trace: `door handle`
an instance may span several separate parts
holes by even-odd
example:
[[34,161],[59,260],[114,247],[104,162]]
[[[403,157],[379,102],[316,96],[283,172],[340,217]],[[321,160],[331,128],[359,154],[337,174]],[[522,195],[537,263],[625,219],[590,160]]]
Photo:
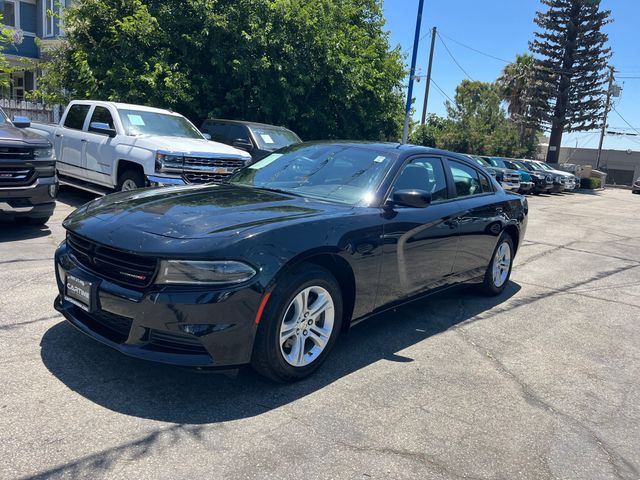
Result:
[[83,143],[87,143],[87,140],[85,139],[81,139],[82,144]]

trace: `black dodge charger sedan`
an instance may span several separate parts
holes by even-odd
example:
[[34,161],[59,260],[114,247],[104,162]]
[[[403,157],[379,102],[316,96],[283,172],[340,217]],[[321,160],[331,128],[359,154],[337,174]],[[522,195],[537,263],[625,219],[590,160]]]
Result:
[[300,144],[283,149],[234,174],[228,184],[171,187],[119,193],[100,198],[81,207],[63,222],[68,235],[55,254],[55,270],[60,294],[54,305],[74,326],[95,339],[130,356],[161,362],[196,367],[233,367],[250,363],[257,371],[281,382],[303,378],[318,368],[330,352],[339,333],[363,318],[420,296],[464,282],[477,283],[487,294],[499,295],[509,280],[513,260],[526,231],[528,207],[525,197],[504,191],[485,170],[462,154],[408,145],[343,142]]

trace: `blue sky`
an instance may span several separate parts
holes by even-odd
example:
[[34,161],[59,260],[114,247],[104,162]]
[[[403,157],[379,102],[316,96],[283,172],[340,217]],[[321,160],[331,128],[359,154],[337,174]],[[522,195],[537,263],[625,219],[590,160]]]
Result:
[[[425,0],[418,60],[418,74],[426,75],[430,42],[429,30],[436,25],[446,45],[463,69],[475,80],[494,81],[505,66],[505,62],[477,53],[461,45],[456,41],[498,58],[511,61],[517,54],[526,52],[536,26],[533,22],[535,12],[543,6],[538,0]],[[622,97],[615,99],[614,108],[634,127],[640,130],[640,29],[637,24],[640,19],[640,0],[602,0],[602,7],[611,10],[614,22],[606,27],[613,53],[612,63],[616,69],[617,83],[623,87]],[[384,0],[384,10],[392,45],[400,44],[407,55],[406,60],[409,65],[414,34],[418,0]],[[432,73],[433,79],[450,98],[454,96],[456,86],[467,76],[454,62],[439,39],[437,39]],[[562,145],[597,148],[599,138],[597,132],[565,134]],[[620,137],[606,136],[603,148],[640,150],[640,137]],[[431,85],[428,111],[445,115],[444,102],[447,98]],[[414,85],[414,95],[416,99],[416,118],[421,115],[424,96],[425,83],[423,79]],[[608,121],[611,130],[634,133],[613,110]],[[626,79],[621,77],[639,77]]]

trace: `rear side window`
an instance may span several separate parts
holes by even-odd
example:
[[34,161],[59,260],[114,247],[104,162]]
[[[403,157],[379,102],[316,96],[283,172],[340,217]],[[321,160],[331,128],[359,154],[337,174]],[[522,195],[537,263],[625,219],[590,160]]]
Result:
[[72,129],[82,130],[86,117],[90,108],[90,105],[76,104],[70,107],[65,118],[64,127]]
[[454,181],[457,197],[462,197],[476,195],[483,193],[483,188],[481,182],[482,175],[475,169],[467,165],[455,161],[449,160],[449,166]]
[[210,135],[212,140],[223,143],[230,143],[230,142],[227,136],[227,125],[223,124],[223,123],[207,121],[203,126],[202,130]]
[[229,124],[227,128],[228,129],[226,133],[228,140],[232,142],[239,140],[246,143],[251,143],[248,135],[247,128],[239,125]]
[[96,122],[108,124],[111,129],[115,129],[113,118],[111,114],[107,108],[100,106],[96,106],[94,110],[91,118],[90,123]]

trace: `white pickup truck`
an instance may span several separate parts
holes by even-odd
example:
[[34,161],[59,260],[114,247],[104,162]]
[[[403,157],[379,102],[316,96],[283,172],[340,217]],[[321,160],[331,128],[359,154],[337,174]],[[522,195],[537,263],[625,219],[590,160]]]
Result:
[[101,101],[72,101],[66,108],[59,125],[33,123],[30,130],[49,139],[54,146],[57,159],[56,169],[61,183],[100,193],[106,193],[112,190],[129,190],[150,185],[220,182],[236,170],[250,163],[252,158],[247,152],[224,144],[210,141],[185,117],[174,112],[143,106]]

